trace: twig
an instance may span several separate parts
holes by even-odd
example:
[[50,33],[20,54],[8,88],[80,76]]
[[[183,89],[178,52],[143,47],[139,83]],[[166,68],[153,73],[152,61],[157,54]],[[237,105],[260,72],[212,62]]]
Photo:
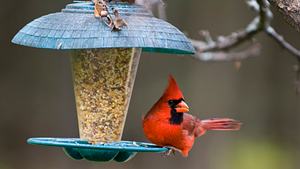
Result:
[[146,8],[153,11],[155,8],[158,12],[158,16],[161,20],[162,19],[166,20],[167,19],[166,12],[166,7],[164,2],[162,1],[164,0],[135,0],[135,4],[136,2],[137,4],[145,6]]
[[293,66],[295,73],[296,71],[296,78],[294,83],[295,85],[296,93],[299,94],[300,92],[300,63],[298,60],[298,64]]
[[[240,61],[247,58],[257,56],[261,53],[260,52],[261,46],[257,43],[253,43],[249,46],[241,51],[235,52],[230,51],[242,44],[253,39],[258,33],[263,32],[265,33],[273,39],[282,47],[297,58],[298,63],[294,66],[294,70],[296,73],[296,78],[295,82],[296,90],[296,94],[300,93],[300,51],[288,42],[271,26],[271,22],[273,18],[273,14],[270,7],[268,0],[250,0],[246,0],[248,6],[257,14],[253,20],[249,23],[245,29],[240,31],[234,32],[227,36],[221,36],[217,37],[217,40],[213,40],[208,31],[200,31],[200,35],[205,40],[196,40],[190,39],[197,52],[194,56],[195,59],[202,61],[235,61],[237,68],[241,67],[240,66]],[[135,0],[141,2],[144,6],[146,2],[151,2],[152,6],[150,7],[152,8],[154,4],[161,0]],[[297,15],[300,15],[300,11],[299,8],[295,8]],[[159,10],[164,10],[164,8],[159,8]],[[300,24],[300,19],[296,21]],[[269,0],[270,1],[278,1],[276,0]],[[299,1],[297,7],[299,7]],[[300,29],[298,24],[298,30]],[[286,10],[290,11],[289,9]]]
[[[202,61],[222,61],[219,59],[215,60],[217,57],[212,57],[208,60],[205,56],[209,54],[211,56],[215,54],[219,55],[220,52],[224,53],[228,53],[228,58],[224,57],[223,61],[226,61],[231,60],[232,52],[229,51],[233,49],[247,41],[248,41],[254,38],[256,34],[263,31],[268,19],[267,13],[265,7],[258,3],[259,0],[248,0],[247,3],[249,7],[257,13],[257,16],[249,23],[245,29],[235,32],[234,32],[227,36],[219,36],[216,41],[212,40],[210,42],[206,41],[202,41],[192,40],[192,42],[197,51],[195,58],[196,58]],[[251,50],[247,48],[242,50],[239,52],[233,52],[240,54],[241,57],[236,56],[235,60],[242,60],[251,57],[258,56],[260,52],[248,52],[253,50],[253,46],[254,45],[250,46]],[[199,46],[200,42],[205,45]]]
[[[273,27],[270,24],[273,18],[273,16],[268,0],[247,0],[248,6],[255,11],[257,15],[244,30],[238,31],[231,34],[227,36],[219,36],[215,42],[210,36],[211,41],[207,41],[207,38],[208,37],[204,37],[206,41],[192,40],[192,42],[197,51],[195,58],[204,61],[222,61],[217,57],[208,57],[211,59],[208,59],[207,55],[211,56],[215,54],[219,56],[220,52],[227,53],[229,58],[223,57],[224,61],[231,60],[232,53],[229,51],[244,43],[252,39],[260,32],[264,32],[274,39],[281,46],[295,56],[300,60],[300,51],[298,50],[286,41],[285,41],[283,37],[277,33]],[[234,58],[241,60],[253,56],[257,56],[258,52],[250,52],[247,48],[239,52],[234,53],[239,53],[241,57]],[[253,46],[248,47],[252,48]]]
[[[222,61],[223,57],[223,61],[236,60],[240,60],[259,55],[258,51],[260,48],[259,44],[251,45],[247,48],[237,52],[230,52],[234,49],[242,44],[253,39],[259,32],[264,32],[272,38],[281,46],[293,55],[300,61],[300,51],[294,47],[289,43],[279,34],[275,30],[271,25],[271,22],[273,18],[273,14],[270,9],[270,5],[268,0],[250,0],[246,0],[248,6],[257,14],[253,20],[247,25],[245,29],[238,31],[234,32],[227,36],[218,36],[214,41],[209,32],[202,30],[200,34],[204,40],[198,40],[190,39],[197,52],[194,57],[199,60],[204,61]],[[162,0],[136,0],[136,3],[143,5],[150,9],[152,9],[156,6],[158,9],[161,19],[166,19],[165,10],[165,6]],[[255,52],[248,52],[253,50],[253,46],[255,46],[259,49],[255,50]],[[236,54],[240,54],[239,58]],[[270,1],[276,1],[274,0],[269,0]]]
[[297,57],[298,61],[300,61],[300,51],[293,46],[284,39],[283,36],[282,36],[275,31],[274,28],[273,28],[269,26],[265,31],[267,34],[277,42],[278,42],[279,45]]
[[166,6],[164,2],[163,4],[163,1],[160,0],[157,5],[158,13],[158,17],[164,20],[167,20],[166,10]]
[[256,56],[260,55],[260,53],[261,45],[258,43],[254,43],[249,47],[242,51],[238,52],[219,51],[211,52],[205,52],[200,55],[195,55],[194,57],[197,59],[204,61],[218,61],[222,62],[227,61],[240,61],[249,57],[250,56]]

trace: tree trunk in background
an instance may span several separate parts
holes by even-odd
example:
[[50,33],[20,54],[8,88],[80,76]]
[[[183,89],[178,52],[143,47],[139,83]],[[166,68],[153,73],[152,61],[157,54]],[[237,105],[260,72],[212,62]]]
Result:
[[288,23],[294,27],[297,31],[300,31],[300,1],[298,0],[269,0],[271,4],[275,6],[280,12]]

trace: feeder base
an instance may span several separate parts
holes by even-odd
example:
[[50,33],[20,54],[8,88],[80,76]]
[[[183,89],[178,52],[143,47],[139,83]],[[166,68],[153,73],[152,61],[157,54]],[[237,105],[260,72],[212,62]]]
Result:
[[156,152],[156,153],[168,151],[168,148],[158,146],[153,144],[140,142],[128,141],[123,141],[110,143],[98,144],[94,145],[90,144],[86,141],[76,138],[31,138],[27,140],[27,143],[35,145],[42,145],[47,146],[62,147],[67,155],[74,159],[78,160],[85,159],[91,161],[105,162],[113,160],[119,162],[126,162],[133,158],[138,152]]

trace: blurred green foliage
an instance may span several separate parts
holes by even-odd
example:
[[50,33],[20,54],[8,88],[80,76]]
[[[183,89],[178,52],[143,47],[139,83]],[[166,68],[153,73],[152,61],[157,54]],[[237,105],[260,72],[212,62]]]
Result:
[[0,169],[11,169],[11,167],[9,167],[0,161]]
[[244,140],[238,142],[234,147],[233,151],[228,153],[227,160],[225,164],[230,164],[230,166],[224,166],[219,168],[228,169],[288,169],[297,168],[294,165],[296,160],[290,151],[281,144],[276,143],[271,140],[267,139],[258,139],[260,140],[252,139],[248,140],[244,139]]

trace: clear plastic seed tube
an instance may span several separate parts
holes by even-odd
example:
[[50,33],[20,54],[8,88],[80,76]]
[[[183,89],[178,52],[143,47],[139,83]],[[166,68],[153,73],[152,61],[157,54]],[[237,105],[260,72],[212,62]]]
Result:
[[120,48],[118,49],[101,49],[81,50],[75,51],[72,58],[73,78],[76,101],[80,138],[84,139],[93,144],[101,143],[114,142],[121,140],[123,130],[130,101],[132,91],[140,57],[141,49],[131,48]]

